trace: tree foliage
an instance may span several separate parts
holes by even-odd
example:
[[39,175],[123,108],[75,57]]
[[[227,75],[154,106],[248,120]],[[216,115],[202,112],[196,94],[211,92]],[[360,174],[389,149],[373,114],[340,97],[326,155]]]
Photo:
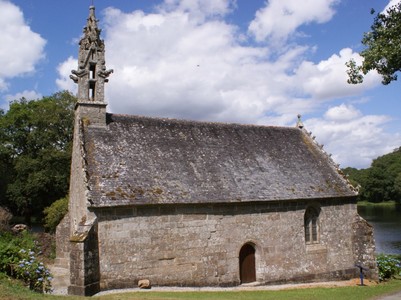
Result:
[[0,163],[8,169],[5,174],[0,173],[6,180],[6,184],[0,188],[6,203],[12,210],[23,214],[29,219],[31,214],[41,214],[43,208],[48,206],[54,201],[63,197],[67,194],[68,187],[72,140],[74,106],[77,100],[69,92],[60,92],[38,100],[29,101],[23,98],[19,100],[11,102],[9,110],[5,113],[0,114]]
[[366,47],[360,54],[363,59],[362,65],[357,65],[353,59],[347,63],[348,70],[347,72],[349,76],[348,83],[356,84],[363,82],[363,76],[372,70],[376,70],[382,77],[382,83],[386,85],[397,79],[397,72],[401,70],[401,20],[401,2],[391,7],[386,12],[377,14],[371,27],[371,31],[365,33],[361,43]]
[[401,147],[388,154],[379,157],[372,161],[371,168],[359,170],[352,168],[347,168],[342,171],[350,176],[349,177],[352,184],[361,186],[360,193],[360,200],[366,200],[372,202],[380,202],[394,200],[401,204]]
[[401,203],[401,193],[397,192],[397,184],[396,180],[401,174],[401,147],[390,153],[379,157],[373,161],[371,166],[369,170],[369,174],[368,179],[366,183],[366,197],[373,202],[377,202],[395,200]]
[[47,231],[51,233],[55,232],[57,226],[67,213],[68,211],[68,197],[65,197],[54,202],[48,207],[44,209],[45,221],[44,226]]
[[368,178],[369,169],[359,169],[348,167],[343,169],[343,173],[347,175],[350,182],[354,187],[359,187],[359,193],[358,200],[360,201],[369,200],[365,198],[366,196],[365,189]]

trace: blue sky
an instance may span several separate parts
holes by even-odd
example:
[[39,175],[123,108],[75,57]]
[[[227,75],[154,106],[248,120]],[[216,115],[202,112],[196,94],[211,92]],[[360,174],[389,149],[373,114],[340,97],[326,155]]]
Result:
[[[106,45],[106,67],[115,69],[106,88],[108,111],[115,113],[133,114],[212,121],[285,126],[294,126],[297,114],[301,114],[306,127],[342,167],[351,166],[359,168],[369,167],[372,159],[401,146],[400,83],[395,82],[388,86],[382,86],[378,75],[373,72],[366,77],[362,85],[353,86],[346,83],[345,62],[352,58],[359,60],[358,51],[363,49],[360,41],[364,32],[368,31],[373,20],[370,10],[383,11],[388,4],[389,0],[269,0],[135,0],[94,0],[97,16]],[[85,24],[91,0],[56,1],[52,0],[0,0],[0,66],[0,107],[7,110],[9,101],[23,97],[36,99],[64,89],[76,92],[76,87],[69,77],[71,70],[77,67],[78,42]]]

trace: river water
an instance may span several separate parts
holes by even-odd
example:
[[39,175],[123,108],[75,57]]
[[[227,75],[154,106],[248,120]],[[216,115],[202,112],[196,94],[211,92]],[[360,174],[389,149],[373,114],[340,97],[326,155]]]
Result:
[[365,207],[358,207],[358,211],[361,216],[365,219],[373,226],[376,245],[376,253],[395,254],[401,254],[401,208],[385,207],[381,207],[367,206]]

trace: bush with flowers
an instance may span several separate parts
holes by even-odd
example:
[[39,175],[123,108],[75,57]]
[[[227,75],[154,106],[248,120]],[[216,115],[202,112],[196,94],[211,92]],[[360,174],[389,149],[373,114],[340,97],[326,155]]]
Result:
[[10,276],[21,280],[31,289],[38,292],[46,293],[51,292],[51,282],[52,278],[48,269],[38,258],[37,247],[32,235],[26,232],[16,236],[7,232],[0,232],[0,271]]
[[379,278],[381,281],[384,280],[389,279],[396,276],[401,276],[401,256],[379,254],[377,257],[377,261],[379,274]]
[[45,267],[43,263],[38,260],[35,252],[30,249],[26,250],[22,248],[19,252],[20,259],[17,266],[14,267],[15,277],[24,281],[28,285],[30,289],[39,292],[44,292],[48,293],[51,292],[51,282],[52,278],[49,270]]

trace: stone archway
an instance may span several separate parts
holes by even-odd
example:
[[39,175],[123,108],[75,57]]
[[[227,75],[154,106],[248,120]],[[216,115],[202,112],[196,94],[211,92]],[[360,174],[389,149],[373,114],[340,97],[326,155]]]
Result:
[[246,283],[248,283],[256,281],[256,274],[255,253],[256,251],[253,245],[252,245],[248,243],[241,248],[239,255],[240,280],[241,284]]

